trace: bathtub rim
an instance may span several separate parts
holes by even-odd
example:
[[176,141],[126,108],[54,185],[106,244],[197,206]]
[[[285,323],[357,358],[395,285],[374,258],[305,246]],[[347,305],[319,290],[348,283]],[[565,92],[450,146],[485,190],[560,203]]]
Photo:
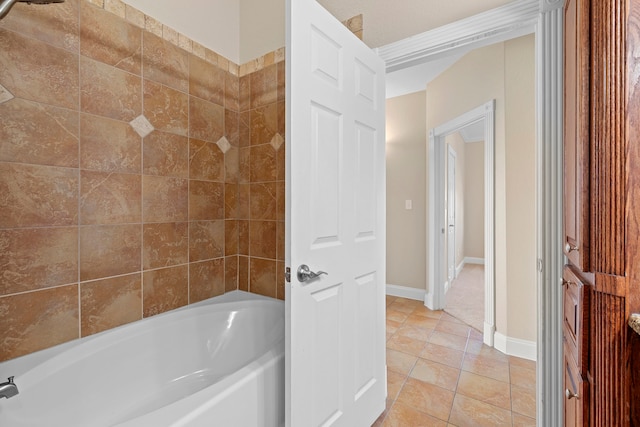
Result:
[[97,338],[105,334],[122,329],[142,321],[165,317],[175,313],[203,306],[215,304],[224,304],[236,302],[251,301],[268,301],[282,305],[284,311],[284,301],[273,298],[238,290],[227,292],[227,293],[184,306],[155,315],[124,324],[101,332],[84,337],[79,338],[48,348],[2,362],[0,362],[0,382],[6,377],[13,376],[18,377],[25,374],[39,365],[46,362],[54,357],[86,342]]

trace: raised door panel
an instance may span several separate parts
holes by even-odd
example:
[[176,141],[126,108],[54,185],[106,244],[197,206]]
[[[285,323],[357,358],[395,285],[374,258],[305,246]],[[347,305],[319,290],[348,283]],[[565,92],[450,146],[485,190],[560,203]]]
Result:
[[565,48],[564,141],[564,250],[571,263],[584,271],[590,271],[589,258],[589,109],[589,0],[568,0],[565,6]]
[[572,358],[565,356],[564,361],[564,408],[564,427],[581,427],[589,425],[588,406],[588,384],[584,381],[577,368]]
[[563,332],[566,350],[573,359],[581,375],[586,375],[588,367],[588,351],[590,308],[590,287],[584,284],[570,266],[565,266],[563,274]]

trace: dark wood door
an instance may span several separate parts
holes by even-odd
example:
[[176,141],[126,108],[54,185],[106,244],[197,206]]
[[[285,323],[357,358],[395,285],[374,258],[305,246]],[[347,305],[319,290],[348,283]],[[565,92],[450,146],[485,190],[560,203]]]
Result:
[[589,105],[589,0],[568,0],[565,6],[565,44],[564,147],[564,251],[570,262],[583,271],[589,271]]

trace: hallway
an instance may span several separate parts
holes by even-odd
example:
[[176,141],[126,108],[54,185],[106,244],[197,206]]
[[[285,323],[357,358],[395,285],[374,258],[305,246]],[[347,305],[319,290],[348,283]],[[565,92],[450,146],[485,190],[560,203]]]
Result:
[[465,426],[535,426],[536,406],[535,395],[536,367],[535,362],[503,354],[483,344],[481,334],[447,313],[429,310],[419,301],[387,296],[387,381],[388,387],[387,408],[375,423],[374,427]]

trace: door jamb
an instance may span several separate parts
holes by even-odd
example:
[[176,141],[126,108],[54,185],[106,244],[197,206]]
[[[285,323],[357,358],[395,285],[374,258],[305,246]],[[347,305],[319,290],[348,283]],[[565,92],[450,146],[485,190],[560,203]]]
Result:
[[485,202],[484,245],[485,249],[484,292],[485,297],[483,341],[490,346],[494,346],[495,324],[495,274],[494,251],[495,246],[494,225],[494,202],[495,126],[494,122],[495,112],[495,100],[492,100],[429,131],[428,188],[428,222],[427,227],[428,237],[428,277],[429,291],[425,298],[425,305],[431,309],[435,310],[444,308],[444,283],[442,274],[444,239],[447,235],[440,230],[446,230],[446,219],[444,213],[444,169],[443,164],[446,136],[470,124],[484,120],[484,174]]

